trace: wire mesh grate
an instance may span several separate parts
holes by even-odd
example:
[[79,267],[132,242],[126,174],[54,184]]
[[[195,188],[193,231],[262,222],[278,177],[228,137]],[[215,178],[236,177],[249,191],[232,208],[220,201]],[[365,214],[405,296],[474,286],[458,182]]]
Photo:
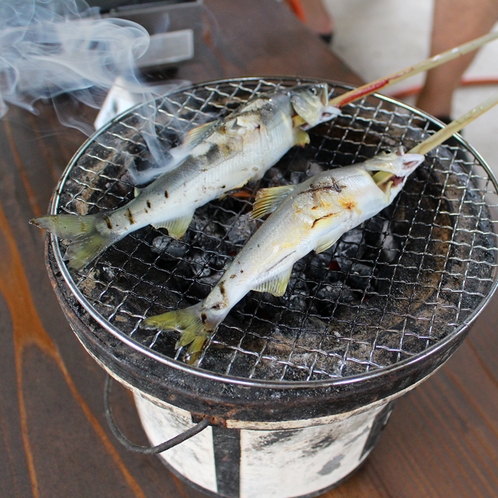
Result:
[[[495,289],[497,258],[497,242],[494,228],[497,203],[496,182],[483,160],[464,142],[442,146],[427,154],[424,164],[411,176],[392,206],[344,235],[333,247],[321,254],[312,253],[295,265],[286,294],[280,298],[251,291],[232,311],[207,344],[197,367],[227,376],[282,381],[309,381],[350,377],[411,360],[468,324]],[[401,145],[410,148],[430,133],[431,118],[408,107],[376,95],[343,107],[341,116],[310,130],[311,142],[306,148],[294,148],[258,182],[245,187],[243,191],[199,208],[185,237],[177,241],[168,237],[166,231],[145,227],[118,242],[82,271],[68,275],[70,286],[84,306],[99,314],[109,329],[150,349],[151,354],[181,360],[185,352],[174,349],[178,334],[173,331],[160,333],[139,328],[144,317],[193,304],[204,298],[220,277],[224,269],[261,222],[248,217],[256,191],[262,187],[300,182],[321,170],[360,162],[385,148]],[[134,186],[127,171],[153,167],[152,148],[166,150],[180,143],[186,130],[229,112],[248,99],[265,91],[302,82],[286,78],[227,80],[183,89],[129,111],[90,139],[73,160],[59,184],[52,211],[85,214],[121,207],[133,197]],[[340,84],[331,84],[331,93],[341,93],[348,89]],[[59,265],[63,267],[64,241],[59,241]]]

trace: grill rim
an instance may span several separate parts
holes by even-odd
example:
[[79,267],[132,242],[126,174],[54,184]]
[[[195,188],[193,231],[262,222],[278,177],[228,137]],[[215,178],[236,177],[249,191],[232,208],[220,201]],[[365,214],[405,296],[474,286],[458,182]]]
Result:
[[[305,388],[330,388],[374,380],[390,374],[394,375],[401,370],[411,367],[442,350],[447,349],[448,344],[457,341],[469,328],[492,298],[498,286],[498,272],[496,272],[488,293],[455,330],[436,343],[419,353],[391,365],[350,376],[316,380],[294,381],[279,381],[256,378],[247,378],[215,372],[190,365],[152,350],[121,331],[100,314],[80,291],[65,264],[58,239],[54,234],[46,234],[50,239],[55,261],[60,272],[70,291],[84,309],[98,325],[131,348],[169,367],[198,377],[228,384],[235,384],[242,386],[281,390]],[[277,76],[255,76],[242,78],[224,78],[202,82],[178,88],[164,95],[173,95],[178,92],[190,91],[212,85],[249,82],[278,81],[283,87],[304,83],[326,83],[333,88],[348,91],[356,87],[338,81],[305,77]],[[144,104],[140,103],[118,115],[103,127],[97,130],[81,145],[69,162],[57,183],[49,205],[48,214],[58,214],[60,194],[69,175],[84,151],[95,139],[122,119]],[[375,93],[370,96],[404,109],[439,127],[444,127],[443,123],[423,111],[385,95]],[[483,169],[498,193],[498,180],[482,156],[459,134],[453,135],[464,148],[468,150]]]

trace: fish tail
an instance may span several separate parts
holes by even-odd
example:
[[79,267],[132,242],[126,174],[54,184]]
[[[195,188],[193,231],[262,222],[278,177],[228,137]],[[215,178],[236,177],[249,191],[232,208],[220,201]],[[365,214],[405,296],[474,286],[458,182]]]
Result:
[[94,259],[113,243],[117,241],[121,236],[111,231],[103,233],[99,229],[100,222],[104,217],[100,214],[83,216],[67,214],[61,214],[57,215],[48,215],[35,218],[29,222],[40,228],[46,229],[60,238],[68,240],[69,244],[65,254],[64,259],[68,261],[68,267],[75,270],[80,270]]
[[184,309],[167,312],[162,314],[149,317],[141,325],[147,329],[172,330],[180,331],[181,335],[176,344],[176,348],[188,346],[188,352],[190,355],[190,362],[194,362],[199,355],[207,339],[214,331],[216,327],[211,327],[202,316],[202,302]]

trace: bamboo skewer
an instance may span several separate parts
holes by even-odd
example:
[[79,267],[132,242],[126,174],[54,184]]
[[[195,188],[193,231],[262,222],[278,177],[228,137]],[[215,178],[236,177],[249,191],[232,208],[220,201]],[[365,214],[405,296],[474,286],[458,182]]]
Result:
[[360,98],[368,95],[377,91],[421,72],[429,70],[463,55],[478,49],[483,45],[498,38],[498,32],[493,32],[436,55],[416,64],[403,69],[392,74],[361,86],[329,100],[329,105],[335,107],[339,108]]
[[[498,32],[493,32],[431,57],[414,65],[410,66],[385,77],[376,80],[361,86],[329,100],[328,105],[332,107],[340,108],[354,101],[371,94],[381,89],[404,80],[423,71],[427,71],[477,49],[489,42],[498,38]],[[300,126],[305,123],[304,119],[299,116],[294,116],[294,127]]]
[[[429,137],[408,151],[408,154],[420,154],[424,155],[445,141],[464,127],[493,107],[498,104],[498,93],[489,97],[485,100]],[[373,178],[376,184],[380,187],[390,182],[396,175],[387,172],[379,171],[374,174]]]
[[498,104],[498,94],[496,94],[491,96],[478,105],[473,108],[469,111],[453,121],[443,128],[432,135],[410,150],[409,153],[425,154],[445,141],[454,134],[458,132],[467,125],[497,104]]

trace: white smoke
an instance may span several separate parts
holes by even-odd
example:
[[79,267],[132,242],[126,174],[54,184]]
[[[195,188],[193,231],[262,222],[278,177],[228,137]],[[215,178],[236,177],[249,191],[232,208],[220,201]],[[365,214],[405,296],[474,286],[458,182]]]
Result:
[[[0,2],[0,119],[8,110],[8,105],[20,106],[35,113],[34,103],[39,99],[50,98],[69,93],[82,103],[99,109],[107,92],[118,77],[136,92],[148,91],[136,78],[136,60],[145,53],[149,45],[150,37],[145,28],[131,21],[121,19],[101,18],[96,8],[91,8],[83,0],[18,0]],[[58,111],[59,117],[64,124],[76,127],[87,135],[93,131],[87,123],[83,123],[75,116],[62,115]]]

